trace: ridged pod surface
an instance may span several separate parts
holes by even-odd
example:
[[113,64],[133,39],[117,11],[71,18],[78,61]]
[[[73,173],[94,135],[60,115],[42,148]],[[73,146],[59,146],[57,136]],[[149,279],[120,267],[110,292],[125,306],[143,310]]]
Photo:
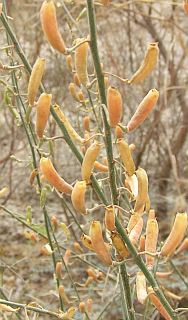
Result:
[[53,48],[63,54],[67,53],[66,52],[66,47],[63,39],[60,33],[58,26],[55,5],[53,0],[49,0],[51,1],[44,1],[41,8],[40,13],[40,18],[43,31],[48,41]]
[[158,43],[156,42],[152,43],[150,43],[145,54],[144,60],[139,68],[133,75],[129,82],[131,84],[135,84],[139,83],[145,79],[152,71],[155,67],[157,63],[158,59],[159,52]]
[[63,178],[61,178],[57,171],[55,169],[50,159],[48,158],[42,157],[40,160],[40,168],[42,173],[47,181],[55,188],[60,192],[68,194],[71,194],[73,189],[71,185],[66,182]]
[[148,93],[144,98],[138,107],[136,111],[129,122],[127,126],[127,131],[130,132],[138,128],[144,121],[148,116],[156,104],[159,97],[159,92],[155,89],[151,89]]
[[120,121],[122,116],[122,98],[120,93],[118,89],[114,87],[109,87],[107,91],[107,105],[109,114],[109,118],[110,126],[115,128]]
[[82,214],[86,214],[85,196],[86,190],[86,182],[84,181],[77,181],[75,185],[74,186],[73,191],[72,189],[71,199],[73,206],[77,212]]
[[46,126],[49,117],[50,111],[50,107],[52,98],[52,94],[42,93],[39,98],[36,107],[36,133],[38,137],[38,138],[42,139],[43,137],[44,130]]
[[28,88],[28,101],[30,106],[33,106],[35,101],[36,96],[41,82],[45,67],[45,59],[43,58],[38,57],[32,69],[32,70],[29,81]]

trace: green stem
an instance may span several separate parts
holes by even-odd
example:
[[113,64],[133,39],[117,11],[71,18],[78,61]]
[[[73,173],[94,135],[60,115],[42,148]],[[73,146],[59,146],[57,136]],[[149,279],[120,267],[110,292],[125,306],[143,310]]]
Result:
[[125,292],[125,296],[126,298],[128,311],[130,320],[135,320],[135,314],[133,306],[133,302],[132,301],[130,288],[129,281],[129,277],[127,272],[126,265],[124,264],[120,266],[120,270],[121,278],[123,284],[123,288],[126,288]]

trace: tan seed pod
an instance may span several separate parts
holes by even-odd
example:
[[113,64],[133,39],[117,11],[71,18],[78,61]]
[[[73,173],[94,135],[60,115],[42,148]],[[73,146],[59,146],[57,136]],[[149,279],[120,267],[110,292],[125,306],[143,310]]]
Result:
[[182,252],[186,250],[188,250],[188,238],[185,238],[181,244],[178,248],[176,252],[177,255]]
[[60,107],[56,104],[54,107],[54,110],[61,121],[64,125],[67,131],[71,138],[81,144],[84,144],[85,143],[85,139],[81,138],[78,134],[74,129],[69,121],[64,114]]
[[94,250],[97,254],[98,258],[105,264],[109,266],[110,265],[112,264],[112,260],[110,256],[109,252],[105,244],[102,233],[102,229],[101,226],[100,221],[92,221],[92,222],[90,226],[90,232],[89,232]]
[[79,253],[82,252],[83,252],[83,250],[78,242],[74,242],[73,247],[74,245],[74,250]]
[[85,313],[86,311],[86,307],[85,302],[81,301],[79,304],[79,309],[80,313]]
[[60,297],[62,298],[64,303],[68,305],[70,304],[70,302],[68,298],[66,292],[65,294],[65,289],[63,285],[60,285],[58,289]]
[[171,276],[169,275],[172,275],[173,271],[165,272],[158,272],[160,271],[156,272],[156,277],[161,279],[165,279]]
[[104,165],[101,163],[97,161],[94,162],[94,167],[97,171],[101,172],[105,172],[103,173],[108,172],[108,166]]
[[85,154],[83,160],[81,169],[82,179],[86,181],[86,183],[89,183],[90,181],[90,177],[92,173],[93,167],[94,169],[94,164],[99,153],[101,146],[101,144],[97,141],[96,141],[90,145]]
[[71,199],[73,206],[78,213],[84,214],[88,213],[86,211],[85,197],[86,189],[86,182],[84,181],[77,181],[72,191],[71,198]]
[[[158,228],[158,224],[156,220],[157,219],[153,219],[149,218],[147,222],[146,231],[146,232],[145,251],[152,254],[155,254],[157,250],[157,245],[159,229]],[[148,268],[148,269],[152,269],[154,265],[155,257],[152,256],[148,254],[146,254],[146,264]]]
[[85,116],[83,119],[83,127],[84,131],[90,132],[90,117],[89,116]]
[[147,296],[146,284],[146,280],[145,275],[141,272],[137,272],[136,277],[136,288],[137,298],[140,303],[143,304],[145,303]]
[[135,173],[135,165],[130,151],[128,143],[124,140],[122,139],[118,139],[116,143],[117,145],[118,150],[120,154],[121,159],[122,159],[125,170],[128,175],[131,176]]
[[113,231],[111,233],[111,239],[114,246],[118,253],[121,257],[122,258],[127,258],[129,256],[129,252],[126,245],[125,244],[121,237],[118,233],[119,232]]
[[52,96],[51,94],[43,93],[42,93],[39,98],[36,107],[36,133],[39,139],[41,139],[43,138],[43,134],[49,117],[50,112],[50,108],[51,104]]
[[38,169],[36,169],[32,170],[32,171],[29,178],[30,186],[33,186],[34,182],[35,179],[38,174]]
[[122,129],[118,126],[116,126],[115,131],[115,135],[117,139],[122,139],[123,138],[123,134],[124,134]]
[[75,53],[75,67],[78,78],[81,84],[85,86],[89,83],[87,68],[87,57],[88,51],[89,45],[88,47],[88,42],[80,43],[84,41],[84,39],[77,39],[76,44],[82,43],[76,48]]
[[130,232],[129,237],[130,240],[133,245],[136,246],[139,240],[140,236],[142,232],[143,226],[143,219],[141,216],[140,218],[136,224]]
[[28,90],[28,102],[30,106],[33,106],[35,102],[36,96],[41,82],[45,67],[45,59],[43,58],[38,57],[32,69],[32,71],[29,79]]
[[139,68],[133,75],[129,82],[131,84],[136,84],[141,82],[142,81],[152,72],[156,65],[158,60],[159,50],[157,41],[153,43],[150,43],[145,54],[144,60]]
[[140,252],[144,252],[145,250],[145,236],[143,235],[141,235],[139,243],[139,247],[138,251]]
[[137,195],[135,204],[134,208],[134,212],[142,213],[146,204],[148,197],[148,177],[146,172],[143,168],[139,168],[136,170],[136,174],[138,182],[138,195]]
[[68,55],[66,58],[66,63],[69,70],[71,73],[73,70],[73,60],[71,55]]
[[79,102],[80,100],[79,99],[77,91],[76,93],[76,88],[74,83],[72,81],[69,85],[69,91],[74,99],[75,101]]
[[47,0],[43,2],[40,12],[40,18],[43,31],[48,41],[53,48],[63,54],[67,53],[66,52],[66,47],[63,39],[60,33],[57,21],[56,12],[56,8],[53,0]]
[[131,230],[135,227],[135,226],[138,222],[141,216],[140,213],[134,212],[133,212],[130,218],[127,226],[127,230],[130,235]]
[[187,16],[188,14],[188,4],[187,0],[184,0],[183,7],[184,11],[186,14]]
[[115,128],[120,121],[122,116],[122,98],[120,93],[118,89],[114,87],[109,87],[107,91],[107,105],[109,114],[109,118],[110,126]]
[[78,98],[81,103],[83,103],[85,101],[83,92],[81,91],[79,91],[78,94]]
[[130,132],[131,132],[138,128],[144,121],[148,116],[153,109],[157,102],[159,97],[159,92],[155,89],[151,89],[141,102],[138,107],[134,114],[128,123],[127,127],[127,131]]
[[40,160],[40,169],[46,180],[55,188],[60,192],[68,194],[71,194],[73,189],[73,187],[69,184],[62,178],[60,176],[56,170],[55,169],[50,159],[48,158],[42,157]]
[[88,249],[92,251],[94,251],[93,245],[92,244],[91,237],[85,234],[82,234],[81,239],[83,245]]
[[170,233],[163,246],[161,250],[161,255],[164,256],[172,256],[178,246],[179,246],[183,239],[186,231],[188,222],[187,219],[187,213],[177,213],[175,219],[173,226]]
[[115,230],[116,229],[115,222],[115,215],[114,206],[112,205],[110,205],[106,207],[105,210],[105,225],[108,231],[110,231],[110,232]]
[[56,271],[56,276],[58,279],[62,279],[62,262],[60,261],[59,260],[56,264],[55,273]]
[[93,305],[93,301],[90,297],[88,300],[87,298],[87,309],[89,313],[92,313]]
[[156,295],[154,291],[150,286],[147,291],[148,291],[148,296],[153,305],[154,305],[159,312],[164,318],[166,320],[172,320],[171,316],[168,313],[162,304],[159,299]]
[[72,250],[68,249],[65,251],[65,255],[64,253],[63,259],[66,265],[68,265],[71,255],[71,251]]
[[78,77],[78,74],[76,73],[74,73],[73,80],[74,78],[74,82],[79,88],[81,85],[81,83]]

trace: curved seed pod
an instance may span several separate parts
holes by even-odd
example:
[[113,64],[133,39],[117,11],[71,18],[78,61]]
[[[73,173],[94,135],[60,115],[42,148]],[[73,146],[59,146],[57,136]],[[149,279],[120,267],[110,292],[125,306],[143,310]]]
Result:
[[90,228],[90,235],[92,243],[94,250],[97,254],[99,259],[104,263],[107,265],[111,265],[112,264],[112,260],[110,256],[109,252],[103,238],[101,225],[100,222],[101,221],[92,221]]
[[108,231],[112,232],[113,231],[116,229],[115,224],[115,214],[113,205],[110,205],[106,207],[105,210],[105,225]]
[[82,234],[81,239],[83,245],[88,249],[92,251],[94,251],[93,245],[92,244],[91,237],[85,234]]
[[186,0],[184,0],[183,7],[184,8],[184,12],[188,15],[188,1]]
[[65,252],[64,257],[63,255],[63,259],[66,265],[68,265],[69,261],[71,257],[71,250],[69,249],[68,248]]
[[111,238],[112,242],[118,253],[121,257],[122,258],[127,258],[129,256],[129,252],[121,237],[118,233],[119,232],[113,231],[111,233]]
[[164,256],[171,256],[179,245],[183,239],[185,232],[187,228],[187,213],[177,213],[176,216],[173,226],[170,233],[161,250],[161,255]]
[[30,106],[33,106],[34,104],[37,93],[37,92],[39,88],[44,71],[45,67],[45,59],[43,58],[38,57],[32,69],[32,70],[29,81],[28,88],[28,101]]
[[170,272],[156,272],[156,277],[163,279],[168,278],[171,274],[172,276],[173,271],[168,271]]
[[123,130],[118,126],[116,126],[115,131],[115,135],[117,139],[119,139],[123,138]]
[[136,277],[136,289],[137,297],[138,301],[142,304],[144,304],[147,297],[146,283],[146,279],[144,274],[141,272],[137,272]]
[[113,87],[109,87],[107,91],[107,103],[109,115],[109,120],[111,128],[112,127],[116,127],[119,122],[120,122],[122,115],[122,98],[120,93],[117,88]]
[[40,13],[40,18],[43,31],[48,41],[52,47],[61,53],[64,54],[66,53],[66,49],[64,41],[59,31],[58,26],[56,14],[56,10],[55,5],[53,0],[49,0],[51,1],[44,1],[41,8]]
[[52,94],[42,93],[39,98],[36,107],[36,133],[38,137],[38,138],[42,139],[43,137],[44,130],[46,126],[50,112],[50,107],[52,98]]
[[164,317],[165,320],[172,320],[171,316],[168,314],[166,310],[162,304],[159,299],[154,292],[154,291],[150,286],[148,289],[148,296],[152,303],[163,317]]
[[[158,225],[156,219],[148,219],[146,229],[146,234],[145,247],[145,251],[149,253],[155,254],[157,250],[158,232],[159,234]],[[150,255],[146,254],[146,264],[148,268],[148,269],[152,269],[154,265],[155,257],[154,257]]]
[[122,139],[118,139],[116,145],[117,143],[117,147],[120,154],[120,156],[123,162],[124,167],[128,175],[131,176],[135,173],[135,165],[130,151],[128,143],[124,140]]
[[74,242],[73,247],[74,245],[74,250],[79,253],[81,253],[79,252],[83,253],[83,250],[78,242]]
[[143,219],[141,216],[140,218],[134,227],[131,231],[129,235],[129,238],[131,242],[134,246],[137,244],[141,234],[143,227]]
[[82,214],[86,214],[85,196],[86,188],[86,182],[84,181],[77,181],[72,191],[71,198],[72,204],[76,211]]
[[129,122],[127,126],[127,131],[130,132],[138,128],[144,121],[148,116],[156,104],[159,97],[159,92],[155,89],[151,89],[141,102],[138,107],[136,111]]
[[40,168],[42,173],[47,181],[55,188],[60,192],[66,193],[67,194],[71,194],[73,189],[73,187],[69,184],[62,178],[60,176],[55,169],[50,159],[48,158],[42,157],[40,160]]
[[69,299],[68,298],[66,292],[65,294],[65,289],[63,285],[60,285],[59,288],[58,287],[60,297],[62,298],[64,303],[69,305],[70,303]]
[[90,145],[85,154],[83,160],[81,169],[82,179],[86,181],[88,183],[90,180],[90,176],[91,176],[95,161],[99,153],[101,146],[99,142],[97,141],[96,141]]
[[145,170],[141,168],[139,168],[136,170],[136,174],[138,182],[138,196],[137,194],[134,210],[135,212],[142,213],[144,209],[146,203],[148,199],[148,179],[147,174]]
[[73,128],[69,121],[65,116],[63,112],[59,106],[57,105],[54,106],[54,111],[55,111],[57,115],[64,125],[68,133],[73,140],[75,140],[81,144],[84,144],[85,140],[86,139],[81,138],[78,134]]
[[[87,68],[87,59],[88,49],[89,47],[88,42],[83,42],[85,43],[82,43],[76,48],[75,53],[75,67],[78,78],[81,84],[85,86],[87,85],[89,81],[88,77]],[[84,40],[85,39],[77,39],[76,44],[78,44]]]
[[131,84],[136,84],[144,80],[152,71],[155,67],[157,63],[158,59],[159,51],[157,42],[153,43],[150,43],[145,54],[144,60],[139,68],[133,75],[130,81],[128,82]]
[[176,254],[178,254],[185,250],[188,250],[188,238],[185,238],[182,243],[178,248],[176,252]]
[[94,167],[97,171],[102,172],[108,172],[108,166],[104,165],[97,161],[94,162]]

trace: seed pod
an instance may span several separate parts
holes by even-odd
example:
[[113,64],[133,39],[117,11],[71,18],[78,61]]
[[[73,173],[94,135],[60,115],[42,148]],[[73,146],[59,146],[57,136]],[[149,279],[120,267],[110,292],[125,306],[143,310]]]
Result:
[[83,119],[83,127],[84,131],[90,132],[90,117],[89,116],[85,116]]
[[78,95],[79,102],[84,103],[85,99],[84,101],[84,95],[82,91],[80,91],[79,90]]
[[[75,51],[75,67],[78,78],[82,85],[86,86],[88,83],[89,82],[87,70],[87,57],[88,51],[89,45],[88,47],[88,42],[84,42],[77,47]],[[84,40],[85,39],[77,39],[76,44],[78,44]]]
[[81,144],[84,144],[85,140],[78,135],[78,134],[73,128],[69,121],[65,116],[63,112],[59,106],[57,105],[54,106],[54,111],[55,111],[57,115],[64,125],[68,133],[73,140],[75,140]]
[[136,84],[144,80],[152,71],[155,67],[157,63],[158,59],[159,51],[157,42],[153,43],[150,43],[145,54],[144,60],[139,68],[133,75],[130,81],[128,82],[131,84]]
[[56,14],[56,10],[55,5],[53,0],[47,1],[45,0],[42,5],[40,12],[40,18],[43,31],[48,41],[53,48],[63,54],[67,53],[66,52],[66,49],[64,41],[59,31]]
[[138,107],[128,124],[127,127],[127,131],[130,132],[138,128],[144,121],[148,116],[156,104],[159,97],[159,92],[155,89],[151,89],[141,102]]
[[118,253],[121,257],[122,258],[127,258],[129,256],[129,252],[124,242],[121,237],[116,231],[112,231],[111,234],[111,238],[112,242]]
[[75,85],[72,81],[69,85],[69,91],[74,99],[78,102],[80,101],[78,95],[78,93],[76,91]]
[[176,252],[176,255],[186,250],[188,250],[188,238],[185,238],[182,243],[178,248]]
[[97,161],[94,162],[94,167],[97,171],[102,172],[108,172],[108,166],[106,166]]
[[83,254],[83,250],[78,242],[74,242],[73,247],[74,245],[74,249],[75,251],[80,253],[81,251]]
[[2,198],[8,195],[9,191],[8,187],[3,187],[0,191],[0,198]]
[[80,313],[85,313],[86,311],[86,306],[84,302],[82,300],[79,304],[79,309]]
[[[145,250],[146,252],[154,254],[156,253],[158,237],[159,230],[158,229],[158,224],[156,220],[157,219],[148,219],[146,229],[146,233]],[[155,257],[154,257],[150,255],[146,254],[146,264],[148,268],[148,269],[152,269],[154,265]]]
[[146,280],[145,275],[141,272],[137,272],[136,277],[136,289],[137,297],[138,301],[142,304],[144,304],[147,297],[146,284]]
[[107,265],[111,265],[112,264],[112,260],[110,256],[109,252],[106,246],[103,238],[101,226],[100,221],[92,221],[90,228],[90,235],[92,243],[94,250],[97,254],[98,258],[104,263]]
[[97,141],[95,141],[95,142],[91,144],[87,150],[84,156],[81,169],[82,179],[84,180],[88,183],[90,180],[90,176],[91,176],[95,161],[99,153],[101,146],[99,142]]
[[113,205],[110,205],[106,207],[105,210],[105,225],[108,231],[110,231],[110,232],[115,230],[116,229],[115,224],[115,214]]
[[93,301],[90,297],[88,300],[87,298],[87,309],[89,313],[92,313],[93,305]]
[[89,277],[91,277],[95,280],[97,280],[97,276],[95,270],[91,268],[88,268],[86,271]]
[[117,88],[113,87],[109,87],[107,91],[107,103],[109,115],[110,126],[115,128],[120,121],[122,116],[122,98],[120,93]]
[[59,260],[56,264],[55,273],[56,271],[56,276],[58,279],[62,279],[62,262],[60,261]]
[[138,222],[141,216],[139,213],[135,212],[134,211],[130,218],[127,226],[127,230],[130,235],[131,230],[135,227],[135,226]]
[[59,294],[61,298],[62,298],[64,303],[68,305],[70,304],[70,302],[65,292],[65,289],[63,285],[60,285],[58,289],[59,289]]
[[83,245],[88,249],[92,251],[94,251],[93,245],[92,244],[91,237],[85,234],[82,234],[81,239]]
[[183,7],[184,8],[184,12],[188,15],[188,1],[186,0],[184,0]]
[[139,243],[139,247],[138,251],[140,252],[144,252],[145,250],[145,236],[143,235],[141,235]]
[[125,180],[126,187],[129,186],[129,188],[128,188],[131,192],[135,199],[138,195],[138,180],[136,174],[131,175],[133,176],[127,176]]
[[86,182],[84,181],[77,181],[72,191],[71,198],[71,199],[73,206],[77,212],[82,214],[86,214],[85,196],[86,190]]
[[[34,182],[35,179],[38,174],[38,169],[34,169],[34,171],[33,169],[29,177],[30,186],[33,186]],[[1,193],[1,190],[0,192]],[[1,195],[0,196],[1,198]]]
[[171,316],[168,313],[162,304],[159,299],[154,292],[154,291],[150,286],[148,289],[148,296],[153,305],[154,305],[159,312],[164,318],[166,320],[172,320]]
[[74,73],[73,80],[74,78],[74,82],[79,88],[81,85],[80,81],[77,74],[77,73]]
[[137,243],[140,237],[143,227],[143,219],[141,216],[140,218],[136,224],[131,231],[129,235],[129,238],[131,242],[134,246],[138,244]]
[[135,144],[131,143],[129,146],[130,151],[133,152],[136,148]]
[[115,131],[115,135],[117,139],[122,139],[123,137],[123,130],[118,126],[116,126]]
[[66,63],[69,70],[71,73],[73,70],[73,62],[72,57],[73,56],[69,55],[66,57]]
[[43,93],[42,93],[39,98],[37,103],[36,110],[36,133],[38,137],[38,138],[42,139],[43,137],[44,130],[46,126],[50,112],[50,108],[52,96],[51,94]]
[[147,174],[145,170],[141,168],[139,168],[136,170],[136,174],[138,182],[138,196],[137,194],[134,210],[134,212],[142,213],[143,211],[148,198],[148,179]]
[[161,255],[164,256],[171,256],[179,245],[183,239],[184,236],[187,228],[187,214],[185,213],[177,213],[175,219],[173,226],[170,233],[161,250]]
[[169,277],[171,274],[172,276],[173,271],[168,271],[170,272],[156,272],[156,277],[161,279],[165,279]]
[[71,255],[71,251],[72,250],[68,249],[65,251],[65,255],[64,253],[63,259],[66,265],[68,265]]
[[32,70],[29,81],[28,88],[28,101],[30,106],[33,106],[35,101],[36,96],[41,82],[44,71],[45,65],[45,59],[43,58],[38,57],[32,69]]
[[123,164],[127,174],[130,176],[132,176],[135,172],[135,165],[130,151],[128,143],[124,140],[122,139],[118,139],[117,142],[117,147],[120,154],[120,156],[123,162]]
[[60,176],[55,169],[50,159],[42,157],[40,160],[40,168],[42,173],[47,181],[55,188],[60,192],[68,194],[71,194],[73,189],[71,185],[69,184],[62,178]]

